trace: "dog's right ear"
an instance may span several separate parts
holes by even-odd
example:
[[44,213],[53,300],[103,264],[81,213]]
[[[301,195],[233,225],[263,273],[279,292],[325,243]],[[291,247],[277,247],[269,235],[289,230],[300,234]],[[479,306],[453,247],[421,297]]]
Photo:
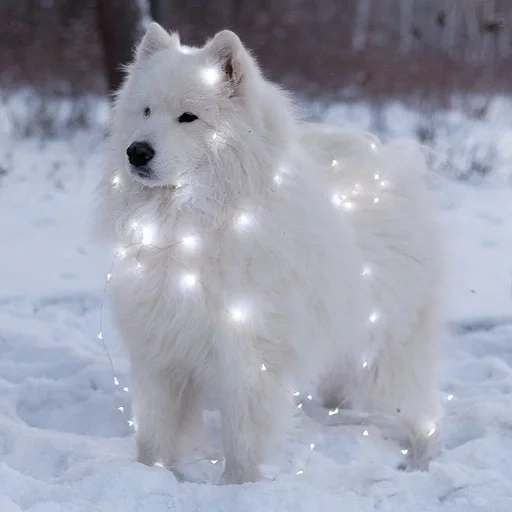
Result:
[[136,54],[136,60],[138,61],[146,59],[156,53],[167,49],[173,46],[179,46],[179,36],[177,33],[169,34],[162,26],[155,22],[152,22],[149,26],[147,31],[137,49]]
[[239,89],[245,74],[248,58],[242,42],[234,32],[227,30],[223,30],[215,35],[213,39],[209,41],[205,48],[207,52],[218,67],[219,66],[225,81],[229,83],[234,93]]

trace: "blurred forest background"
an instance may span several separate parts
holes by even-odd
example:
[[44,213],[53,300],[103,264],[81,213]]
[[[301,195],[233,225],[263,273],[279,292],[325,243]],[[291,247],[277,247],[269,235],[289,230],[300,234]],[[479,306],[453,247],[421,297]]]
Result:
[[230,28],[238,33],[247,46],[254,50],[268,76],[297,91],[314,96],[343,94],[360,97],[433,95],[441,101],[450,92],[498,92],[511,90],[510,70],[512,63],[512,0],[151,0],[0,0],[0,70],[0,88],[29,85],[62,93],[105,92],[112,53],[122,60],[130,58],[132,45],[140,35],[142,17],[148,14],[168,29],[178,30],[185,44],[200,44],[221,28]]
[[[512,93],[512,0],[122,0],[0,0],[0,91],[4,105],[12,92],[30,89],[33,115],[45,133],[50,133],[55,122],[52,101],[64,98],[73,100],[65,123],[79,126],[87,123],[91,104],[86,98],[103,97],[116,88],[121,78],[119,65],[130,60],[134,45],[152,18],[170,30],[178,30],[185,44],[199,45],[221,28],[229,28],[237,32],[246,45],[253,50],[268,77],[281,83],[311,104],[322,109],[336,101],[346,103],[366,101],[373,113],[375,129],[379,131],[381,106],[386,102],[397,100],[428,115],[430,126],[419,127],[419,139],[428,142],[432,137],[432,112],[439,108],[450,108],[454,98],[473,98],[462,106],[474,118],[484,118],[491,97]],[[33,130],[33,122],[25,128]]]

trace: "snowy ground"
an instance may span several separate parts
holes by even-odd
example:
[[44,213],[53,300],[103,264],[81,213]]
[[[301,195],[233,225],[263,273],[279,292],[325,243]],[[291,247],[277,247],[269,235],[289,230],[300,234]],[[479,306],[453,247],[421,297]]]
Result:
[[[437,184],[438,209],[448,236],[449,279],[447,283],[447,314],[452,328],[446,341],[443,397],[453,394],[453,399],[446,402],[445,447],[428,472],[401,472],[395,469],[400,454],[398,445],[382,438],[377,428],[368,427],[369,436],[362,436],[362,427],[327,426],[301,413],[297,429],[267,472],[275,480],[235,487],[198,483],[179,483],[169,471],[158,467],[148,468],[134,462],[134,443],[130,427],[130,395],[121,388],[129,386],[126,360],[107,315],[102,329],[121,384],[115,388],[108,359],[98,338],[99,312],[109,262],[87,237],[91,192],[101,169],[101,132],[45,143],[31,139],[19,140],[5,133],[0,139],[0,213],[3,252],[0,269],[0,512],[82,512],[242,511],[246,512],[387,511],[511,512],[512,508],[512,325],[512,186],[506,184],[507,165],[502,164],[497,177],[481,183],[441,181]],[[193,478],[215,481],[221,470],[221,462],[202,461],[189,464]],[[204,414],[211,431],[215,431],[219,418],[209,410]],[[309,443],[317,444],[308,462]]]

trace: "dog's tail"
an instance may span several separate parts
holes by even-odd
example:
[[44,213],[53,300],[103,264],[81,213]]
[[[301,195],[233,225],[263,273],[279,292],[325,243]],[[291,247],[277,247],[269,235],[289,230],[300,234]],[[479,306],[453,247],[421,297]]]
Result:
[[313,123],[304,123],[299,131],[302,145],[324,169],[323,175],[318,177],[327,183],[333,194],[332,199],[334,203],[349,210],[358,204],[364,205],[380,202],[382,196],[386,191],[401,197],[418,197],[418,191],[424,188],[426,180],[436,179],[428,170],[426,148],[413,141],[400,141],[384,144],[375,136],[362,130],[342,128],[332,125]]
[[[384,144],[377,138],[361,130],[345,129],[329,125],[306,123],[301,128],[301,144],[320,165],[319,178],[326,186],[336,208],[350,212],[347,217],[353,226],[355,235],[365,261],[372,261],[376,254],[389,263],[396,260],[396,250],[403,247],[404,238],[417,247],[416,251],[425,258],[436,259],[438,242],[437,228],[430,214],[433,210],[433,198],[428,185],[434,175],[429,170],[425,150],[419,143],[412,141],[398,141]],[[387,240],[387,244],[383,246],[383,240]],[[396,272],[403,272],[399,267]]]
[[368,429],[375,428],[379,429],[385,437],[392,440],[398,444],[401,453],[404,457],[404,462],[399,464],[400,469],[407,467],[414,467],[415,451],[419,441],[413,429],[403,422],[395,415],[380,413],[369,413],[364,411],[338,408],[331,410],[327,410],[319,404],[314,402],[306,401],[302,408],[305,413],[319,422],[331,427],[342,426],[359,426],[364,434],[362,435],[368,435]]
[[297,398],[296,403],[303,403],[301,408],[307,415],[328,426],[375,426],[385,431],[388,436],[396,440],[402,440],[409,437],[409,433],[406,431],[396,415],[385,414],[381,413],[371,413],[360,410],[349,409],[338,407],[329,410],[316,401],[302,401]]

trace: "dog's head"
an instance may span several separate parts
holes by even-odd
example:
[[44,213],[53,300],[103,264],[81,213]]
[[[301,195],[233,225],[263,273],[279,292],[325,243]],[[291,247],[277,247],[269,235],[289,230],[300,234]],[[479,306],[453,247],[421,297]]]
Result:
[[257,65],[236,34],[227,30],[220,32],[201,48],[182,46],[177,33],[168,34],[159,24],[152,23],[137,49],[134,61],[127,69],[127,79],[118,94],[114,114],[115,151],[118,167],[122,158],[124,169],[137,181],[148,187],[165,186],[178,186],[199,168],[208,166],[224,145],[231,145],[234,138],[239,142],[252,135],[253,140],[269,122],[265,118],[265,109],[254,97],[268,96],[262,91],[267,85]]

